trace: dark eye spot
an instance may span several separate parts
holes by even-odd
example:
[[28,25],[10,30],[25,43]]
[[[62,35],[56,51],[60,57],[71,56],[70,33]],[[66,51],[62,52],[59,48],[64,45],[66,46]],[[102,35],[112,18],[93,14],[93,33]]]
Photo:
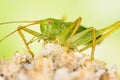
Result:
[[52,21],[48,20],[48,24],[51,24],[51,22]]

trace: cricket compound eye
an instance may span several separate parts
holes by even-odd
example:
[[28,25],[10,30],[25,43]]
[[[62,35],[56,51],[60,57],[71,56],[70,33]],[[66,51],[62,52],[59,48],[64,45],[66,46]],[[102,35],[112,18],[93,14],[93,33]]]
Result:
[[53,22],[50,20],[49,19],[47,23],[50,24]]

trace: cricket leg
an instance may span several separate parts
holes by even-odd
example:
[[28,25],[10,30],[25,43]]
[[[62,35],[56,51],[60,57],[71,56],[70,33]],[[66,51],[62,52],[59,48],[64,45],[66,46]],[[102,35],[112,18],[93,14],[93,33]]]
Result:
[[[33,57],[35,55],[33,53],[27,45],[26,41],[23,34],[20,30],[24,29],[29,26],[37,24],[35,23],[31,23],[33,24],[29,24],[20,28],[19,26],[18,29],[13,31],[1,39],[0,38],[0,42],[1,42],[13,34],[18,31],[24,42],[28,50]],[[2,23],[5,24],[7,23]]]
[[[41,38],[41,34],[37,32],[27,28],[28,27],[39,23],[38,22],[35,22],[24,26],[19,26],[17,30],[15,30],[10,33],[1,39],[0,39],[0,42],[1,42],[13,34],[19,31],[20,37],[21,36],[28,50],[32,56],[34,56],[32,51],[30,50],[29,46],[27,44],[26,40],[22,32],[18,30],[23,30],[31,34],[31,35]],[[9,23],[14,23],[14,22],[8,22],[8,25]],[[6,23],[2,23],[2,24],[6,24]],[[15,23],[17,23],[15,22]]]
[[37,37],[40,36],[40,33],[37,32],[27,28],[22,28],[25,26],[19,26],[17,30],[25,45],[29,53],[34,57],[34,55],[29,46],[28,45],[27,40],[26,40],[24,35],[22,31],[22,30],[31,34]]
[[[67,52],[69,47],[70,47],[71,41],[77,30],[80,26],[81,18],[79,18],[79,20],[78,18],[76,22],[75,20],[75,25],[72,27],[74,27],[73,31],[70,36],[68,40],[67,39],[66,50]],[[73,24],[72,22],[71,26]]]
[[[96,44],[100,42],[110,35],[114,32],[120,28],[120,21],[117,22],[112,25],[100,30],[97,30],[101,32],[102,36],[100,37],[96,40]],[[86,45],[88,46],[83,47],[80,51],[83,51],[91,47],[91,44]]]
[[28,45],[33,43],[33,42],[37,40],[38,39],[34,39],[36,38],[34,35],[34,37],[30,39],[31,40],[27,42]]
[[[81,37],[80,40],[78,37],[83,36],[88,36],[88,33],[92,32],[92,36],[89,36],[93,38],[91,39],[90,37],[90,42],[92,39],[91,47],[92,45],[91,56],[91,60],[94,60],[94,55],[96,44],[96,31],[94,27],[91,27],[87,29],[78,34],[77,35],[79,36],[74,36],[74,38],[78,38],[79,39],[77,39],[73,42],[71,43],[74,44],[74,42],[79,41],[77,43],[79,47],[79,42],[83,41],[84,40],[86,39],[84,38]],[[87,42],[83,42],[81,43],[85,43]],[[79,51],[81,52],[81,48]],[[82,39],[81,40],[81,38],[82,38]],[[76,44],[76,46],[77,46],[77,45]],[[83,48],[82,47],[82,49],[83,49]]]
[[[71,42],[71,40],[76,31],[80,25],[80,23],[82,19],[80,17],[76,20],[69,26],[64,30],[56,40],[57,42],[61,44],[66,46],[66,51],[68,51],[69,46]],[[69,40],[68,38],[66,42],[66,39],[68,35],[70,35]],[[70,32],[70,31],[72,31],[71,35]],[[75,27],[75,28],[74,29],[74,27]]]
[[[105,39],[107,37],[120,28],[120,21],[114,24],[117,24],[115,25],[109,29],[109,32],[107,29],[107,32],[99,38],[98,39],[97,41],[96,39],[96,43],[98,43]],[[101,29],[101,31],[102,31],[102,30]]]
[[24,43],[29,53],[34,57],[34,55],[32,51],[30,49],[28,45],[24,35],[22,31],[21,30],[20,31],[18,26],[18,28],[18,32]]
[[94,56],[96,44],[96,31],[94,27],[91,28],[92,34],[92,47],[91,56],[91,60],[94,60]]

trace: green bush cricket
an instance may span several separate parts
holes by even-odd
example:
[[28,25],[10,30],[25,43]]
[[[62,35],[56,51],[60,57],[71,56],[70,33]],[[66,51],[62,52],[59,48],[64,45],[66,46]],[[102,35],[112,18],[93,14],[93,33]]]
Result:
[[[73,22],[66,22],[62,19],[47,18],[42,20],[30,21],[16,21],[0,23],[0,25],[6,24],[17,23],[29,23],[26,25],[22,26],[18,26],[18,28],[14,31],[10,33],[1,39],[0,38],[0,42],[2,41],[11,35],[16,32],[18,32],[24,43],[29,53],[33,56],[34,56],[34,55],[29,46],[29,44],[30,44],[35,41],[37,40],[40,41],[42,39],[47,42],[48,41],[56,42],[60,44],[61,45],[65,46],[67,52],[68,51],[71,49],[75,49],[79,46],[84,45],[84,47],[83,47],[78,51],[83,51],[91,47],[92,48],[91,53],[91,60],[94,60],[94,53],[96,44],[97,44],[103,40],[107,37],[112,33],[118,29],[120,28],[120,21],[117,22],[113,24],[102,29],[97,30],[93,27],[87,28],[81,25],[80,24],[82,20],[80,16],[78,19],[77,19]],[[40,33],[31,29],[27,28],[30,26],[32,26],[33,25],[40,25],[40,31],[41,31]],[[22,31],[24,31],[34,36],[30,41],[27,41]]]

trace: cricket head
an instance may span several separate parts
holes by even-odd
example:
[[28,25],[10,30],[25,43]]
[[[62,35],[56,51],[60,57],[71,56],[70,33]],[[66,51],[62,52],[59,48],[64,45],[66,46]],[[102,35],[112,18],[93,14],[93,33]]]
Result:
[[58,37],[64,29],[65,28],[63,20],[59,19],[49,18],[42,20],[40,26],[41,32],[44,37],[46,37],[46,39],[52,40],[56,39],[57,35]]

